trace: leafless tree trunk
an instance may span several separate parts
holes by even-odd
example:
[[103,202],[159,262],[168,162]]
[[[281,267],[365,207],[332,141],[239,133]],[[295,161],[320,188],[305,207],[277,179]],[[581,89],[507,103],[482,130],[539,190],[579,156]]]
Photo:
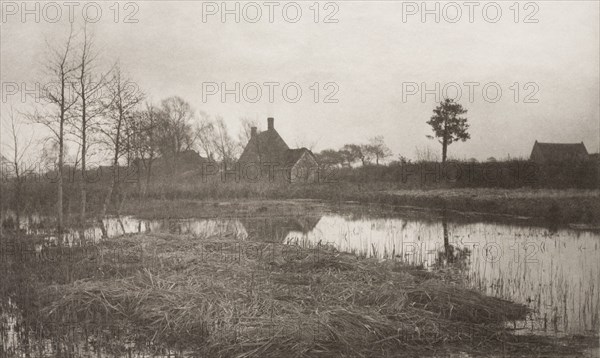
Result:
[[86,198],[87,194],[86,189],[87,152],[90,145],[89,136],[91,131],[96,124],[94,120],[104,112],[105,107],[99,95],[104,84],[106,75],[101,75],[95,83],[94,80],[94,74],[96,63],[97,54],[94,50],[94,46],[93,37],[88,34],[86,22],[83,29],[83,37],[79,57],[77,81],[74,88],[80,100],[79,105],[79,117],[74,127],[78,127],[76,133],[80,138],[81,171],[80,176],[80,211],[79,220],[81,229],[84,228],[86,215]]
[[244,118],[240,118],[240,122],[242,129],[238,136],[238,144],[240,147],[240,149],[242,152],[249,141],[251,137],[252,127],[257,128],[260,133],[260,127],[257,121],[246,117],[242,117]]
[[222,117],[217,117],[215,121],[216,135],[214,139],[214,145],[221,158],[222,162],[227,164],[231,164],[236,156],[236,151],[237,147],[235,142],[229,133],[226,125]]
[[22,191],[24,178],[23,176],[26,170],[24,161],[24,157],[33,141],[33,136],[29,135],[29,139],[23,146],[19,138],[21,134],[20,128],[21,124],[17,121],[13,107],[11,106],[8,111],[8,116],[9,120],[6,126],[12,143],[8,144],[8,143],[5,144],[12,154],[10,162],[14,176],[15,194],[14,198],[15,202],[15,215],[16,219],[15,228],[17,232],[20,230],[21,214]]
[[215,137],[215,124],[211,121],[207,113],[201,111],[199,119],[194,130],[198,146],[204,153],[208,160],[214,161],[215,157],[215,152],[217,151]]
[[164,99],[161,103],[161,120],[162,132],[159,139],[162,157],[172,159],[169,163],[173,172],[177,172],[177,166],[181,153],[189,149],[194,145],[196,138],[192,128],[192,124],[195,120],[195,116],[194,111],[188,102],[179,97],[171,97]]
[[79,68],[73,62],[71,58],[73,34],[72,26],[69,35],[64,46],[57,48],[50,48],[50,55],[48,56],[46,68],[48,75],[49,83],[57,84],[58,88],[46,86],[42,94],[42,98],[52,108],[44,113],[37,111],[32,116],[34,121],[44,125],[51,130],[58,144],[58,153],[57,208],[57,229],[59,236],[63,231],[64,227],[63,208],[63,178],[66,129],[72,108],[75,104],[77,100],[76,96],[71,96],[69,89],[73,79],[73,73]]
[[155,132],[157,124],[157,117],[156,108],[150,104],[146,104],[144,123],[141,130],[144,130],[145,138],[145,143],[140,148],[140,158],[145,164],[144,166],[146,170],[146,191],[151,182],[152,171],[152,167],[157,148],[156,147],[156,139]]
[[119,176],[119,160],[123,153],[123,133],[126,127],[128,121],[132,120],[134,109],[143,98],[143,96],[132,82],[123,77],[120,68],[116,65],[108,87],[111,98],[110,104],[108,106],[108,122],[102,131],[105,135],[109,144],[112,148],[113,153],[112,162],[113,172],[111,184],[104,202],[98,219],[102,230],[103,236],[107,238],[107,233],[102,220],[105,216],[111,201],[112,195],[120,195]]

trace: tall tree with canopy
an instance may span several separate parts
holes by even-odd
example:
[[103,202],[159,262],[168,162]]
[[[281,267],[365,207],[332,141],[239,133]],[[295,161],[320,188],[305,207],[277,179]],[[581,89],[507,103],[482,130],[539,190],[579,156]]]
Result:
[[[442,146],[442,163],[445,163],[447,156],[447,149],[449,145],[460,140],[464,142],[470,138],[470,134],[467,132],[469,125],[467,122],[467,118],[461,116],[467,112],[467,110],[463,108],[461,104],[457,103],[452,99],[447,98],[442,102],[433,110],[434,114],[427,123],[431,126],[436,138],[439,138],[439,141]],[[429,138],[433,140],[434,136],[427,136]]]

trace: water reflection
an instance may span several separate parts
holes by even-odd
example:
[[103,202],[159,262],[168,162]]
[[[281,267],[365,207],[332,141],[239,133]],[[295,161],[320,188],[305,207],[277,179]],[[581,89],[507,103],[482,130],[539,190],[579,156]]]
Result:
[[551,231],[541,228],[481,223],[461,224],[444,221],[432,222],[394,218],[367,218],[359,219],[341,215],[326,215],[321,218],[315,229],[307,233],[295,232],[289,235],[285,242],[303,241],[310,243],[327,242],[344,251],[354,252],[360,255],[384,258],[393,258],[430,269],[450,265],[461,267],[468,281],[472,286],[489,294],[527,304],[534,310],[531,317],[517,327],[529,331],[559,333],[597,333],[599,328],[600,292],[600,237],[597,233],[568,230]]
[[442,218],[443,240],[443,248],[437,252],[436,261],[431,267],[435,269],[453,268],[459,270],[464,270],[468,269],[469,259],[471,251],[468,247],[460,247],[460,246],[451,244],[449,239],[450,235],[448,221],[446,217]]
[[[293,244],[312,245],[328,243],[341,250],[364,256],[399,260],[433,270],[448,268],[459,269],[470,285],[489,294],[529,305],[534,310],[527,321],[518,323],[523,331],[547,332],[552,334],[571,333],[597,333],[600,328],[600,234],[591,232],[568,230],[556,230],[500,224],[451,222],[447,220],[431,221],[413,219],[374,217],[360,217],[340,213],[308,216],[252,216],[232,218],[172,220],[140,220],[133,217],[107,218],[104,223],[109,237],[133,233],[154,232],[192,235],[202,239],[226,238],[238,240],[255,240]],[[99,228],[91,227],[83,233],[67,232],[62,239],[64,244],[72,246],[101,241],[102,233]],[[30,218],[24,221],[24,230],[31,234],[45,235],[38,225],[44,218]],[[46,245],[56,245],[56,236],[46,235]]]
[[[291,215],[289,216],[279,216],[223,217],[211,219],[177,219],[143,220],[131,216],[109,217],[103,220],[103,225],[109,238],[127,234],[152,232],[161,233],[193,235],[202,238],[222,238],[240,240],[250,239],[265,242],[282,242],[293,232],[307,233],[313,230],[319,221],[321,216],[303,216]],[[26,234],[40,237],[49,245],[58,245],[58,236],[52,232],[53,223],[49,222],[46,218],[34,214],[21,220],[21,231]],[[103,237],[103,232],[99,225],[89,227],[84,230],[66,230],[61,237],[60,244],[67,246],[76,246],[99,242]],[[7,215],[10,221],[11,216]]]

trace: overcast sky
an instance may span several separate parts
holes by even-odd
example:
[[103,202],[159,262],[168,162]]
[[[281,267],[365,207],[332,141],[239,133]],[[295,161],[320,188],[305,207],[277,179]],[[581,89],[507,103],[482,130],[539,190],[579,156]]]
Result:
[[[440,145],[425,137],[432,132],[427,124],[436,100],[432,93],[421,99],[422,83],[430,90],[446,87],[449,97],[456,96],[455,83],[460,85],[462,96],[459,100],[468,110],[471,140],[454,144],[448,149],[451,157],[484,159],[489,157],[528,156],[535,140],[546,142],[584,142],[590,152],[598,152],[600,132],[599,45],[599,1],[542,1],[514,7],[512,2],[476,2],[472,8],[457,2],[462,14],[458,20],[456,6],[439,1],[440,19],[436,22],[434,13],[422,20],[421,2],[362,1],[319,3],[318,24],[313,2],[297,2],[286,7],[287,20],[283,13],[285,2],[276,3],[270,23],[268,2],[240,3],[240,23],[230,14],[222,23],[220,3],[184,1],[144,1],[128,7],[121,3],[116,24],[114,2],[100,3],[103,15],[92,27],[105,66],[117,60],[128,74],[154,102],[175,94],[189,101],[196,110],[223,116],[233,132],[237,133],[241,116],[256,119],[266,128],[266,117],[275,116],[275,126],[290,147],[314,145],[314,151],[362,142],[382,134],[395,155],[414,157],[416,147],[429,146],[439,152]],[[39,24],[31,14],[22,22],[23,9],[16,10],[4,1],[1,31],[1,78],[4,93],[6,83],[39,81],[47,42],[58,43],[68,35],[68,7],[62,6],[62,21],[50,23],[56,16],[55,9],[41,7]],[[213,83],[224,83],[232,90],[237,82],[249,92],[236,103],[233,93],[222,101],[220,94],[206,95]],[[303,96],[294,104],[295,88],[288,85],[288,98],[282,95],[283,85],[297,83]],[[73,11],[76,28],[81,24],[83,2]],[[19,105],[20,97],[3,95],[3,112],[8,102]],[[255,103],[250,103],[256,94],[252,82],[260,84],[263,96]],[[277,82],[272,104],[269,100],[269,88],[265,82]],[[320,84],[318,103],[314,103],[315,83]],[[256,16],[256,4],[263,12],[256,23],[251,22]],[[303,11],[297,22],[293,22],[298,7]],[[503,91],[495,103],[496,87]],[[469,86],[475,90],[471,103],[469,96]],[[126,15],[138,23],[124,23]],[[87,7],[91,19],[96,8]],[[487,100],[481,91],[487,83]],[[437,3],[429,2],[428,8],[433,10]],[[338,103],[323,103],[328,98]],[[338,22],[324,23],[325,18]]]

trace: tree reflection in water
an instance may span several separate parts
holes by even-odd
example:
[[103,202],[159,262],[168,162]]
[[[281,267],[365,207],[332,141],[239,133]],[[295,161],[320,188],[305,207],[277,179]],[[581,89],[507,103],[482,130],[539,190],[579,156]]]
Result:
[[464,271],[468,268],[471,251],[466,247],[462,248],[451,244],[449,239],[450,235],[447,217],[445,214],[442,219],[443,235],[444,245],[442,250],[438,251],[434,267],[438,269],[445,268],[452,268],[460,271]]

